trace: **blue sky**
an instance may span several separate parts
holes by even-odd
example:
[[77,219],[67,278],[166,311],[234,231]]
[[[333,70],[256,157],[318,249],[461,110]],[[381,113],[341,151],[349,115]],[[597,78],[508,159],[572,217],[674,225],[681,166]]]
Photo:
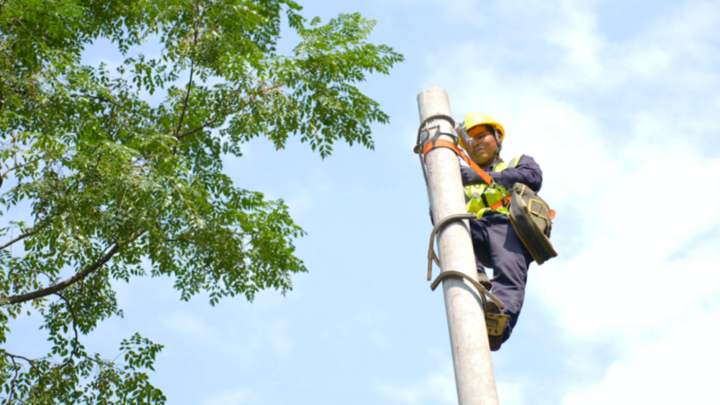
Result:
[[[560,256],[541,266],[531,266],[525,306],[512,338],[493,357],[501,404],[717,403],[720,354],[720,214],[716,208],[720,190],[720,48],[720,3],[696,1],[547,1],[393,0],[356,2],[303,1],[305,16],[328,18],[354,10],[378,21],[371,41],[390,45],[408,58],[387,76],[372,76],[361,88],[391,116],[391,124],[374,128],[376,151],[341,146],[325,161],[296,140],[279,152],[263,139],[245,145],[243,158],[224,161],[237,185],[285,200],[307,236],[297,241],[298,253],[311,271],[294,277],[294,290],[284,297],[274,290],[261,293],[252,304],[237,297],[210,308],[205,296],[181,303],[170,279],[137,279],[116,285],[125,317],[108,320],[84,340],[88,348],[114,358],[120,341],[136,332],[165,345],[151,377],[173,404],[229,405],[282,404],[452,404],[457,402],[442,292],[431,292],[425,276],[427,238],[431,229],[422,174],[412,149],[419,121],[415,96],[428,87],[446,88],[456,120],[471,110],[493,114],[507,130],[503,156],[532,155],[545,171],[541,195],[558,211],[552,238]],[[8,346],[31,350],[41,346],[44,336],[31,318],[17,320]],[[89,63],[115,57],[95,48],[88,55]],[[289,34],[282,46],[290,47],[294,38]]]

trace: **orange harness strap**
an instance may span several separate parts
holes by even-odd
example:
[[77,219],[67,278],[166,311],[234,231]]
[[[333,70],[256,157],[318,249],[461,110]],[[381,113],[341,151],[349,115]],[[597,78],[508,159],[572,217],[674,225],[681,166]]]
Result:
[[486,184],[491,185],[492,183],[492,178],[473,161],[459,148],[451,141],[440,139],[439,139],[428,142],[423,149],[423,156],[425,156],[430,150],[441,147],[445,147],[451,149],[471,167],[483,180]]
[[[436,148],[445,147],[451,149],[471,167],[481,178],[486,184],[491,185],[493,181],[491,177],[483,170],[459,148],[452,141],[437,139],[427,143],[423,149],[423,157],[431,150]],[[501,207],[509,205],[511,199],[510,195],[504,199],[489,207],[491,209],[496,210]]]

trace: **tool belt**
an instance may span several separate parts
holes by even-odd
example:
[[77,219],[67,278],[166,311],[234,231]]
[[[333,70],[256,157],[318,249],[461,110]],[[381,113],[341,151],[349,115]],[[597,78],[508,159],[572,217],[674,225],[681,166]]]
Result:
[[533,258],[539,265],[552,258],[558,256],[549,239],[551,233],[553,212],[549,208],[548,204],[526,185],[521,183],[515,183],[511,190],[511,201],[508,210],[508,216],[515,231]]

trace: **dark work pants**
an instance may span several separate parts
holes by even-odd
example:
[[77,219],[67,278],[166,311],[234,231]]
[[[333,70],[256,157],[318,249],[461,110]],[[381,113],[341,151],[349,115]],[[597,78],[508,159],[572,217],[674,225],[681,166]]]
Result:
[[485,266],[493,269],[492,287],[491,291],[504,305],[502,312],[510,317],[509,321],[503,332],[503,341],[507,340],[517,322],[523,303],[529,265],[534,260],[519,238],[506,215],[498,214],[490,214],[479,219],[470,221],[471,234],[476,261],[478,271],[485,272]]

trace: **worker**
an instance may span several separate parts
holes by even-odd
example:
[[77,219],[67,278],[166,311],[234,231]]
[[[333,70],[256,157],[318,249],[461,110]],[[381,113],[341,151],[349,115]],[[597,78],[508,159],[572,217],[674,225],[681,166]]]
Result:
[[[461,175],[465,191],[468,213],[477,213],[477,219],[470,220],[471,236],[478,272],[485,274],[485,267],[493,268],[493,277],[491,283],[491,291],[504,305],[502,309],[492,301],[487,302],[486,313],[500,313],[510,316],[501,336],[489,336],[490,350],[497,351],[510,336],[518,320],[524,299],[529,266],[533,259],[530,253],[516,233],[508,217],[507,207],[494,204],[509,196],[508,192],[515,183],[523,183],[536,192],[540,190],[542,183],[542,170],[533,158],[525,155],[506,162],[499,157],[505,135],[504,127],[487,114],[473,112],[466,115],[465,119],[460,125],[464,127],[469,137],[461,145],[477,165],[489,174],[493,181],[493,185],[487,185],[473,169],[467,166],[461,166]],[[494,205],[495,209],[489,208]]]

